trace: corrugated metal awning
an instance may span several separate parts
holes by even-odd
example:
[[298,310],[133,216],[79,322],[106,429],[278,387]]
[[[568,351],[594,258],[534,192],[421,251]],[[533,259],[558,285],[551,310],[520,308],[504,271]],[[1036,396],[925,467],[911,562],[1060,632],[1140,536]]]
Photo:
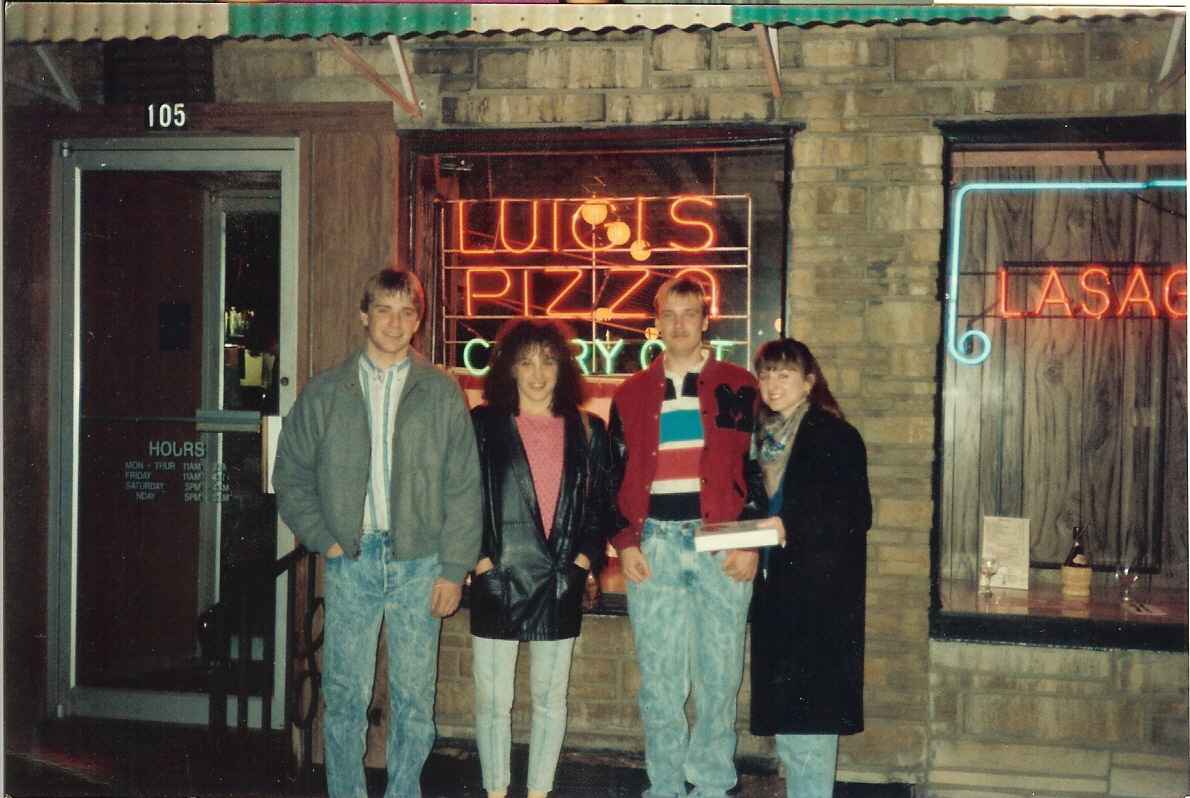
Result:
[[802,5],[654,4],[592,5],[582,4],[318,3],[15,2],[5,5],[5,25],[7,42],[48,42],[180,37],[222,38],[316,37],[331,34],[343,37],[451,33],[586,31],[744,26],[756,23],[777,26],[926,23],[1142,16],[1153,17],[1185,13],[1181,7],[1160,7],[956,5]]

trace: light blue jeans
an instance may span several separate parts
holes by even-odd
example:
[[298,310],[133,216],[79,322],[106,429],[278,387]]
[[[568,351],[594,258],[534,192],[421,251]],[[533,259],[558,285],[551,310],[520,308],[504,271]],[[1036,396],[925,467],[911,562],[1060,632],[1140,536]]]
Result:
[[[650,787],[643,795],[652,798],[686,795],[685,782],[693,783],[698,796],[723,796],[735,785],[736,705],[742,674],[746,617],[753,583],[734,581],[722,571],[724,553],[695,552],[693,535],[698,521],[675,522],[646,519],[641,546],[652,575],[641,583],[628,582],[628,605],[641,677],[638,699],[645,736],[645,758]],[[684,705],[693,690],[695,722],[689,730]]]
[[[498,640],[472,636],[473,654],[473,674],[475,686],[476,742],[480,757],[484,790],[505,792],[510,784],[511,722],[516,664],[519,648],[519,641]],[[527,790],[549,792],[552,788],[566,726],[567,709],[566,698],[575,638],[562,640],[529,642],[532,713],[527,780]]]
[[420,773],[435,740],[434,706],[440,621],[430,614],[431,590],[440,570],[437,556],[401,562],[393,559],[385,533],[365,533],[358,561],[343,556],[326,561],[323,684],[326,707],[324,727],[327,785],[330,798],[367,798],[363,762],[368,724],[367,711],[373,692],[378,635],[382,617],[387,633],[389,709],[386,754],[387,784],[384,798],[420,798]]
[[776,751],[785,771],[786,789],[787,798],[832,798],[835,783],[838,736],[831,734],[777,734],[775,742]]

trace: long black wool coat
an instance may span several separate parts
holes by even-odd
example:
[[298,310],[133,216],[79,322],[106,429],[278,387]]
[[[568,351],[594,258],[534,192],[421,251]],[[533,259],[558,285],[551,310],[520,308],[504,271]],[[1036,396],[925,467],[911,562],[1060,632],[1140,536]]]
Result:
[[859,433],[851,425],[812,405],[807,411],[796,434],[783,480],[781,516],[787,532],[787,547],[769,549],[767,573],[757,575],[751,649],[751,729],[754,734],[853,734],[863,730],[863,687],[866,533],[872,523],[865,448]]

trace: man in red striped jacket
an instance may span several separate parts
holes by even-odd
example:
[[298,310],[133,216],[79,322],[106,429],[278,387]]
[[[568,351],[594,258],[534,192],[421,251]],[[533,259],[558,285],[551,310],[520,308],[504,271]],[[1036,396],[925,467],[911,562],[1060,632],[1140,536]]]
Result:
[[[748,455],[758,400],[756,382],[746,370],[712,358],[701,340],[710,320],[703,286],[688,277],[663,283],[655,299],[656,325],[666,350],[649,367],[626,380],[613,398],[610,425],[616,468],[617,503],[622,527],[613,538],[628,585],[628,604],[642,680],[638,697],[645,734],[646,767],[651,783],[646,798],[685,796],[687,781],[695,786],[694,796],[723,796],[735,785],[736,697],[741,683],[746,615],[759,556],[753,549],[713,553],[695,551],[694,533],[700,524],[767,516],[763,482]],[[684,706],[693,685],[697,721],[689,730]]]

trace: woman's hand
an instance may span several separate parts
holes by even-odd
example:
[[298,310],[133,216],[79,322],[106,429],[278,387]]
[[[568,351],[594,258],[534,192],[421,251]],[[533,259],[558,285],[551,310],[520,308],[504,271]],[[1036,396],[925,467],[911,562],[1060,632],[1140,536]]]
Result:
[[786,545],[786,531],[782,520],[780,516],[772,516],[766,521],[776,527],[778,534],[778,541],[780,546],[783,547]]
[[484,557],[478,561],[474,569],[474,575],[477,576],[481,575],[493,569],[494,567],[494,563],[490,558]]
[[334,559],[344,555],[344,551],[339,543],[334,543],[326,550],[324,557],[327,559]]
[[591,567],[591,563],[588,557],[584,554],[580,553],[575,557],[574,564],[583,569],[589,571]]

